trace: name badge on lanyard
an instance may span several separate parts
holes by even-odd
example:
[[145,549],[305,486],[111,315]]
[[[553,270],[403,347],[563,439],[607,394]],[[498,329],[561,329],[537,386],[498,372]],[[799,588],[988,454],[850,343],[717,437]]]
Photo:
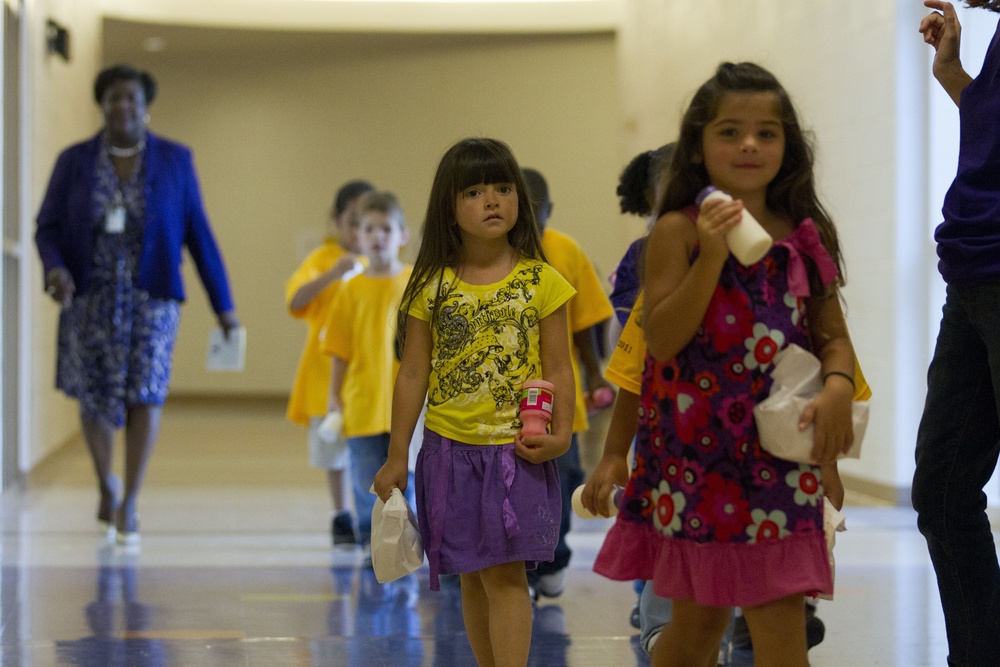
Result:
[[105,226],[104,231],[109,234],[119,234],[124,232],[127,216],[125,207],[120,193],[116,193],[115,201],[106,209]]

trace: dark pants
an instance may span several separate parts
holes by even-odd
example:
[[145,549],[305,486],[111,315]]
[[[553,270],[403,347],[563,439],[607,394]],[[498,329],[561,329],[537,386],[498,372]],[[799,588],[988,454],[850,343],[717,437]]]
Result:
[[962,666],[1000,665],[1000,568],[988,518],[984,488],[996,468],[1000,443],[1000,280],[985,284],[960,287],[949,285],[935,352],[928,373],[928,393],[918,433],[912,503],[918,514],[918,527],[927,540],[930,556],[935,568],[944,615],[949,646],[949,665]]
[[585,477],[581,466],[577,434],[573,434],[570,447],[565,454],[556,459],[559,474],[562,511],[558,541],[552,561],[539,563],[537,569],[528,573],[530,582],[536,581],[538,576],[554,573],[568,566],[572,552],[566,541],[566,536],[570,529],[573,512],[571,503],[573,491],[584,482]]

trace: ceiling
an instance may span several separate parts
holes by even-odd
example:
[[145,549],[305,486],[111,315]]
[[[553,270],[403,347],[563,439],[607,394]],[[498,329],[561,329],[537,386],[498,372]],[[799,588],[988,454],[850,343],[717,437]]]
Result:
[[564,33],[507,34],[501,35],[490,34],[371,32],[343,31],[275,30],[239,27],[232,28],[156,23],[107,18],[104,22],[104,59],[105,63],[147,61],[155,54],[145,47],[150,38],[159,40],[163,48],[158,54],[173,59],[202,59],[208,57],[296,57],[306,53],[321,53],[327,57],[360,58],[387,52],[414,52],[446,45],[460,46],[480,42],[485,39],[502,39],[506,42],[524,42],[543,38],[549,40]]

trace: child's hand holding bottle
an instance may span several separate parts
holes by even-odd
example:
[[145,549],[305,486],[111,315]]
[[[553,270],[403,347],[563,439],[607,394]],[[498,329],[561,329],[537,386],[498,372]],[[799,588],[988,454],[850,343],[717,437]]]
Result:
[[628,457],[606,452],[597,465],[584,487],[580,497],[581,503],[585,509],[594,515],[605,517],[611,516],[609,509],[609,499],[619,490],[625,487],[629,477]]
[[[745,266],[750,266],[761,260],[774,243],[770,236],[750,212],[741,206],[741,222],[731,229],[726,235],[727,244],[731,253]],[[700,207],[713,201],[732,202],[733,198],[728,194],[710,185],[700,192],[696,198],[696,204]]]
[[548,432],[547,427],[551,420],[554,401],[554,385],[544,380],[530,380],[523,383],[519,413],[523,426],[522,431],[515,437],[515,452],[524,459],[536,464],[556,458],[569,450],[571,439]]
[[571,433],[557,434],[546,433],[541,435],[526,435],[518,434],[515,439],[515,453],[523,459],[536,464],[557,458],[568,451],[571,443]]
[[696,223],[699,240],[699,256],[708,259],[715,259],[723,262],[730,256],[730,249],[726,238],[728,233],[742,221],[743,213],[743,204],[741,200],[723,200],[714,198],[704,202],[699,211]]
[[332,280],[344,280],[350,277],[361,271],[363,267],[357,256],[352,253],[347,253],[338,260],[330,270]]

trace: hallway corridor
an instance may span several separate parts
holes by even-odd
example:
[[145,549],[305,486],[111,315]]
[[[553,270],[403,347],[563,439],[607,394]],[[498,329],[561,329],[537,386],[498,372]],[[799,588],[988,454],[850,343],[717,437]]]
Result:
[[[235,666],[463,667],[474,664],[463,628],[458,590],[428,591],[426,567],[402,581],[379,586],[370,570],[360,568],[360,553],[330,550],[328,499],[323,474],[307,467],[304,431],[284,421],[282,401],[170,401],[164,410],[163,429],[140,501],[142,545],[130,550],[109,545],[96,535],[97,492],[82,442],[69,445],[38,467],[22,489],[11,489],[0,498],[3,533],[0,545],[0,664],[11,667],[77,665],[100,667]],[[911,509],[862,506],[848,489],[847,532],[837,535],[837,600],[820,602],[818,614],[826,624],[826,640],[809,653],[813,667],[921,666],[945,664],[944,630],[933,573]],[[542,667],[647,665],[627,619],[634,600],[631,584],[606,580],[589,570],[608,522],[575,520],[570,542],[575,551],[564,596],[539,602],[535,619],[531,663]]]

